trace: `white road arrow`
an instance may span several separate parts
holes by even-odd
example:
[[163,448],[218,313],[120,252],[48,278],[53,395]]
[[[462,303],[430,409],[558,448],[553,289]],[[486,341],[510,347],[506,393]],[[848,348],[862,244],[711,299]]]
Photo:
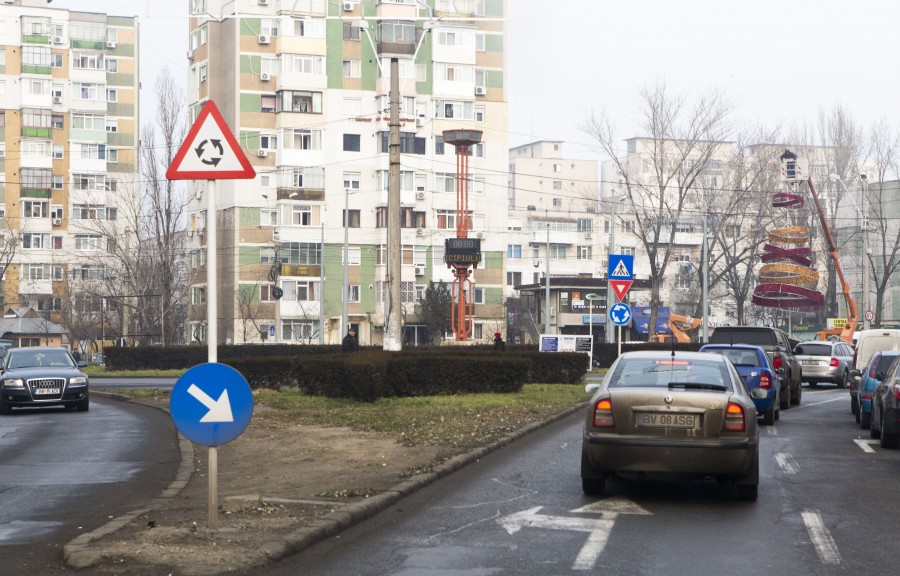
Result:
[[625,498],[611,498],[571,511],[575,513],[600,513],[602,518],[578,518],[542,515],[538,513],[542,507],[537,507],[500,518],[496,521],[511,535],[526,527],[587,532],[589,537],[573,563],[573,570],[591,570],[604,549],[615,521],[619,514],[640,514],[647,515],[651,513]]
[[191,384],[187,391],[200,402],[210,410],[204,417],[200,419],[200,422],[233,422],[234,418],[231,408],[227,389],[224,389],[218,400],[214,400],[195,384]]

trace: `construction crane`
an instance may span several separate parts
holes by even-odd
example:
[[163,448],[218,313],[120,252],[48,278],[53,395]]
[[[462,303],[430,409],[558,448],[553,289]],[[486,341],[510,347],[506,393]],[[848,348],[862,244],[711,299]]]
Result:
[[827,329],[817,332],[817,339],[826,340],[833,336],[837,335],[846,343],[853,345],[853,336],[858,324],[858,310],[849,285],[844,276],[839,256],[839,252],[836,246],[814,187],[812,180],[808,178],[807,182],[814,201],[827,243],[830,255],[834,264],[836,271],[846,303],[847,313],[847,319],[842,328]]
[[674,314],[670,314],[667,326],[671,330],[671,334],[667,333],[656,333],[648,342],[661,344],[670,342],[674,339],[677,343],[689,343],[694,341],[689,332],[696,332],[702,325],[702,320],[693,317]]

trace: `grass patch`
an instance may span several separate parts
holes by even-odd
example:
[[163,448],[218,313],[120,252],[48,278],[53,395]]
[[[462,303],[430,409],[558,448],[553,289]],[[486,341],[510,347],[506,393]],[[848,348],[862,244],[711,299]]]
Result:
[[396,438],[406,446],[440,446],[454,454],[464,452],[501,438],[526,425],[549,417],[589,399],[582,384],[562,385],[526,384],[520,394],[482,394],[401,398],[384,398],[371,403],[304,395],[295,391],[262,391],[256,396],[258,405],[274,409],[265,413],[265,419],[285,424],[336,427],[347,427],[355,431],[380,434]]
[[170,377],[177,378],[183,375],[187,370],[183,369],[171,370],[139,370],[119,371],[107,370],[105,366],[88,366],[81,369],[90,377],[132,377],[136,378],[145,377],[161,377],[166,378]]

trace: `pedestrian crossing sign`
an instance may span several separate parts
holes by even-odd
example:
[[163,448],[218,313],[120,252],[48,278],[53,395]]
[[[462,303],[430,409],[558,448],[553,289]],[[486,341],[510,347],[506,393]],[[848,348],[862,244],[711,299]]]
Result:
[[633,255],[610,255],[608,265],[608,278],[612,280],[633,280]]

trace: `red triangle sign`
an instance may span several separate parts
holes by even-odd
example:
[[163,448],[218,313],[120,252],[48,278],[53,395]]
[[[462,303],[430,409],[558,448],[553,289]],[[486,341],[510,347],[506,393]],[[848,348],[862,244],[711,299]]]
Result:
[[610,280],[609,282],[613,289],[619,301],[621,301],[632,285],[634,280]]
[[253,179],[256,173],[213,101],[209,100],[204,105],[168,169],[165,176],[170,180]]

